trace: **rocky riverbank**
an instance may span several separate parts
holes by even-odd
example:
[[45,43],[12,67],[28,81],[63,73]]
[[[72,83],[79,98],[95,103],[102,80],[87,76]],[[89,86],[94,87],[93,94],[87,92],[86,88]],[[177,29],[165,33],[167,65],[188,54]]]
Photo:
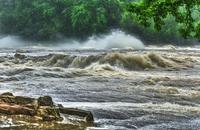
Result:
[[[68,129],[82,130],[89,126],[92,126],[94,121],[93,116],[91,112],[78,109],[69,108],[65,108],[61,105],[60,104],[56,105],[50,96],[46,96],[40,97],[37,99],[32,98],[23,96],[15,96],[11,93],[4,93],[0,95],[0,124],[2,124],[3,128],[3,129],[7,129],[6,125],[7,126],[11,129],[49,129],[58,129],[58,130],[63,128]],[[74,116],[73,120],[67,119],[65,118],[73,116]]]

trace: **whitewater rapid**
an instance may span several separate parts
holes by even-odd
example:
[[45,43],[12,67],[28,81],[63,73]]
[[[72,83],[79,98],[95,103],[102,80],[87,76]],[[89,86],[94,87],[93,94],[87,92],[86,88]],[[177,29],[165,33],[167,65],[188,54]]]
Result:
[[[170,129],[187,130],[198,130],[200,127],[200,86],[200,52],[198,48],[168,47],[146,47],[146,49],[140,50],[120,49],[116,50],[110,49],[97,50],[91,49],[87,50],[57,49],[56,50],[50,47],[45,47],[26,47],[18,49],[14,48],[0,48],[0,93],[9,91],[17,95],[29,96],[36,98],[43,95],[50,95],[56,103],[60,103],[67,107],[79,108],[92,111],[95,119],[95,127],[87,129],[92,130],[102,129],[105,130],[132,130],[136,129],[143,130],[166,130]],[[0,123],[1,129],[5,126]]]

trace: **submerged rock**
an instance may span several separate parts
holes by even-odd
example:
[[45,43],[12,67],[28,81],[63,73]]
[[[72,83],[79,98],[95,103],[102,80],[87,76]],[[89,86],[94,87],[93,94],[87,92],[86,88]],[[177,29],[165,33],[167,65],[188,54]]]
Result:
[[[85,119],[81,121],[81,124],[72,124],[80,127],[83,123],[85,128],[86,127],[92,124],[94,120],[93,116],[91,112],[78,109],[69,108],[65,108],[61,105],[54,105],[54,103],[51,97],[49,96],[40,97],[37,99],[32,98],[28,97],[19,96],[15,96],[11,93],[4,93],[0,95],[0,121],[4,121],[6,119],[1,117],[3,117],[10,118],[16,122],[21,123],[24,125],[35,123],[43,124],[44,123],[50,122],[54,124],[54,125],[51,126],[55,126],[55,124],[54,123],[60,122],[64,120],[63,116],[60,115],[64,115],[73,116],[79,117]],[[44,126],[46,125],[42,125],[40,126]]]
[[14,96],[12,93],[8,92],[1,94],[3,96]]
[[17,53],[13,56],[17,59],[25,59],[26,57],[26,56],[22,54]]

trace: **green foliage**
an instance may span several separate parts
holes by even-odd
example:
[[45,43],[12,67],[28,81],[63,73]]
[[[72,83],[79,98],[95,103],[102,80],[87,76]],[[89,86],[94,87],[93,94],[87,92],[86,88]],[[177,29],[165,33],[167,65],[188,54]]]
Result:
[[95,33],[102,32],[109,29],[111,27],[118,26],[121,19],[122,8],[123,2],[120,1],[122,0],[95,0],[83,1],[84,0],[76,2],[76,5],[73,6],[71,11],[71,15],[72,25],[74,32],[81,32],[78,34],[82,35],[86,33],[86,34],[90,34]]
[[[162,41],[163,42],[167,42],[180,36],[179,30],[184,37],[196,37],[200,39],[200,17],[199,0],[153,0],[0,0],[0,31],[4,34],[9,34],[18,35],[28,39],[39,40],[48,40],[65,37],[86,38],[91,35],[110,31],[112,29],[121,29],[127,32],[132,33],[147,42],[153,43]],[[141,24],[146,26],[149,28],[144,28]],[[160,31],[161,32],[156,32],[155,28]]]
[[51,0],[46,0],[45,2],[42,0],[37,0],[32,1],[24,0],[17,0],[13,8],[8,10],[7,9],[8,7],[1,8],[1,13],[0,17],[1,27],[2,31],[5,33],[17,34],[28,38],[34,38],[38,39],[42,38],[47,39],[53,34],[58,31],[59,27],[59,21],[57,18],[56,13],[56,9],[54,5],[54,2],[48,2]]
[[22,36],[28,38],[43,40],[52,39],[58,35],[71,36],[83,37],[91,35],[91,34],[104,32],[112,28],[120,26],[121,16],[123,12],[122,9],[125,9],[125,4],[128,0],[30,0],[12,0],[10,3],[6,0],[1,0],[0,7],[0,25],[2,33],[14,34]]
[[147,27],[151,26],[153,20],[154,26],[154,28],[160,31],[162,28],[166,23],[166,18],[170,15],[171,15],[175,18],[176,26],[178,29],[181,35],[186,38],[191,37],[198,38],[200,41],[200,31],[199,26],[200,28],[200,21],[199,23],[200,18],[199,13],[200,15],[200,1],[198,0],[142,0],[140,1],[131,3],[128,7],[128,11],[132,12],[132,13],[137,15],[137,21],[141,24]]

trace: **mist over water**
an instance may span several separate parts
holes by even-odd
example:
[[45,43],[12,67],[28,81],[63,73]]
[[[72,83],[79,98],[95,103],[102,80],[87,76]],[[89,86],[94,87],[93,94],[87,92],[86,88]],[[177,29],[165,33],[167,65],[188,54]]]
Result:
[[121,31],[114,31],[110,33],[110,34],[98,36],[93,36],[89,37],[87,41],[81,42],[75,41],[77,40],[73,40],[66,42],[63,43],[65,44],[60,44],[60,47],[64,48],[77,49],[110,49],[114,48],[123,49],[131,48],[136,49],[144,49],[144,45],[141,40],[140,40],[135,37],[125,33]]
[[58,49],[111,49],[115,48],[122,49],[126,49],[130,48],[135,49],[144,49],[144,44],[138,39],[131,35],[125,33],[121,31],[114,31],[110,33],[110,34],[98,36],[92,36],[88,38],[88,40],[81,42],[77,41],[79,40],[71,39],[66,39],[55,42],[37,42],[25,41],[16,36],[4,36],[6,37],[0,36],[0,48],[10,48],[29,47],[33,46],[48,47]]
[[21,41],[19,37],[15,36],[0,36],[0,48],[12,48],[21,47],[25,45],[25,44],[22,40]]

